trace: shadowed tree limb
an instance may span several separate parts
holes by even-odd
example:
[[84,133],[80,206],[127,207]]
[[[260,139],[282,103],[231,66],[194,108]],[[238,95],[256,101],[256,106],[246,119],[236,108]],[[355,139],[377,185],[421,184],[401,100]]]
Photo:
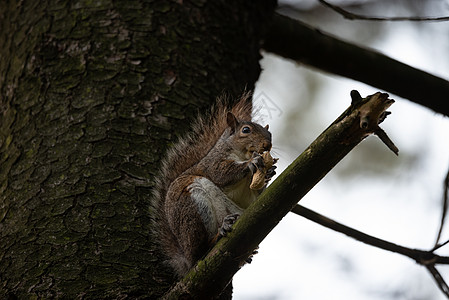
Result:
[[445,222],[447,211],[448,204],[449,178],[449,171],[448,169],[444,182],[443,198],[442,213],[439,230],[437,236],[435,244],[433,250],[435,250],[439,248],[448,243],[449,243],[449,240],[441,244],[440,245],[440,240],[443,229]]
[[273,23],[265,38],[263,48],[267,51],[328,72],[356,80],[387,91],[429,108],[444,115],[449,116],[449,108],[447,95],[449,95],[449,82],[443,79],[407,65],[371,49],[363,48],[328,35],[299,21],[278,14],[273,18]]
[[345,18],[351,20],[355,20],[378,21],[413,21],[417,22],[430,21],[436,22],[437,21],[449,21],[449,16],[435,17],[418,17],[414,16],[406,17],[378,17],[362,15],[353,13],[346,10],[336,5],[334,5],[324,0],[317,0],[325,6],[328,7],[341,15]]
[[400,254],[408,257],[416,261],[418,264],[426,266],[430,264],[449,264],[449,257],[444,256],[440,256],[434,253],[433,250],[429,251],[413,249],[395,244],[372,236],[337,222],[320,214],[300,205],[296,205],[292,210],[292,212],[325,227],[344,234],[366,244],[385,250]]
[[444,280],[443,278],[436,268],[434,264],[431,264],[426,266],[428,270],[431,274],[436,282],[441,291],[449,298],[449,288],[447,284]]
[[372,236],[337,222],[307,208],[297,204],[292,210],[292,212],[325,227],[344,234],[359,241],[372,246],[406,256],[414,260],[419,264],[424,266],[431,274],[440,290],[449,298],[449,288],[444,279],[435,267],[436,264],[449,264],[449,257],[444,256],[440,256],[434,253],[435,248],[429,251],[408,248]]
[[377,93],[364,99],[358,99],[307,148],[263,193],[255,202],[251,204],[238,220],[230,233],[219,241],[203,260],[199,261],[194,268],[165,295],[165,299],[177,299],[181,297],[188,299],[206,299],[211,298],[219,294],[231,280],[233,276],[252,253],[258,245],[279,222],[313,186],[321,180],[334,166],[360,142],[379,128],[378,123],[385,118],[385,111],[394,101],[388,98],[388,94],[382,93]]

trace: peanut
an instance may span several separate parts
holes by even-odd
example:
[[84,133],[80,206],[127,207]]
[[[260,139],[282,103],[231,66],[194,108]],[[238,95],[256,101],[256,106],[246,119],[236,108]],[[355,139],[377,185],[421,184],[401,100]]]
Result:
[[266,166],[262,169],[258,169],[254,175],[253,176],[252,181],[250,185],[250,189],[254,190],[258,190],[262,189],[265,183],[265,177],[268,169],[269,169],[273,166],[274,162],[274,160],[269,151],[262,153],[262,157]]

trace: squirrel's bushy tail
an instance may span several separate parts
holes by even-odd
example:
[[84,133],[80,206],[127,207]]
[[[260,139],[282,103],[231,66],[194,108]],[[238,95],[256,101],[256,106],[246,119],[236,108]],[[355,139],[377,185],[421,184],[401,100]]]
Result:
[[[252,117],[252,110],[251,93],[246,91],[235,105],[229,108],[229,101],[224,97],[218,98],[210,113],[205,116],[199,116],[193,125],[191,132],[182,137],[169,149],[166,156],[161,162],[161,166],[160,171],[156,178],[152,201],[152,209],[154,225],[152,229],[156,231],[155,239],[168,245],[162,245],[162,247],[170,245],[173,247],[177,242],[170,231],[162,216],[164,213],[163,209],[166,195],[169,186],[175,179],[185,171],[203,159],[214,146],[226,128],[228,127],[226,119],[227,114],[230,110],[240,121],[251,121]],[[173,253],[174,249],[168,250]]]

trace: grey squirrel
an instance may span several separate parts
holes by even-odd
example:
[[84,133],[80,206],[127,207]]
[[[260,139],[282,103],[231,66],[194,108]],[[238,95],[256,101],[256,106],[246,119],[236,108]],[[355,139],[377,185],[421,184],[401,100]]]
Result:
[[265,185],[259,190],[250,189],[250,184],[254,173],[264,168],[265,162],[261,155],[265,151],[270,151],[272,146],[271,134],[268,130],[268,125],[264,127],[252,121],[252,108],[250,94],[246,93],[229,111],[224,101],[219,100],[216,107],[208,117],[199,117],[193,128],[192,132],[181,139],[169,150],[166,158],[162,161],[160,173],[157,177],[152,203],[154,212],[154,223],[156,230],[156,240],[176,276],[180,278],[214,245],[220,236],[225,235],[237,218],[257,197],[274,174],[275,166],[270,167],[265,176]]

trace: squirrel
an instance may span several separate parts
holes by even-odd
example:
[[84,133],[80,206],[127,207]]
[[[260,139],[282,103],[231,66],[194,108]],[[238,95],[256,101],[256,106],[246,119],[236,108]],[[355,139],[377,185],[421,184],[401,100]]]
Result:
[[272,146],[271,134],[268,130],[268,124],[264,127],[252,121],[252,107],[250,94],[246,92],[230,110],[222,99],[218,99],[216,107],[207,117],[199,117],[193,127],[192,132],[179,140],[168,152],[166,158],[162,160],[160,173],[157,177],[152,200],[152,204],[155,214],[153,220],[156,230],[156,240],[178,280],[184,276],[196,262],[204,256],[218,240],[228,232],[237,218],[258,196],[275,173],[276,166],[271,166],[266,172],[264,185],[259,190],[249,189],[254,172],[264,168],[265,162],[261,155],[264,151],[270,151]]

